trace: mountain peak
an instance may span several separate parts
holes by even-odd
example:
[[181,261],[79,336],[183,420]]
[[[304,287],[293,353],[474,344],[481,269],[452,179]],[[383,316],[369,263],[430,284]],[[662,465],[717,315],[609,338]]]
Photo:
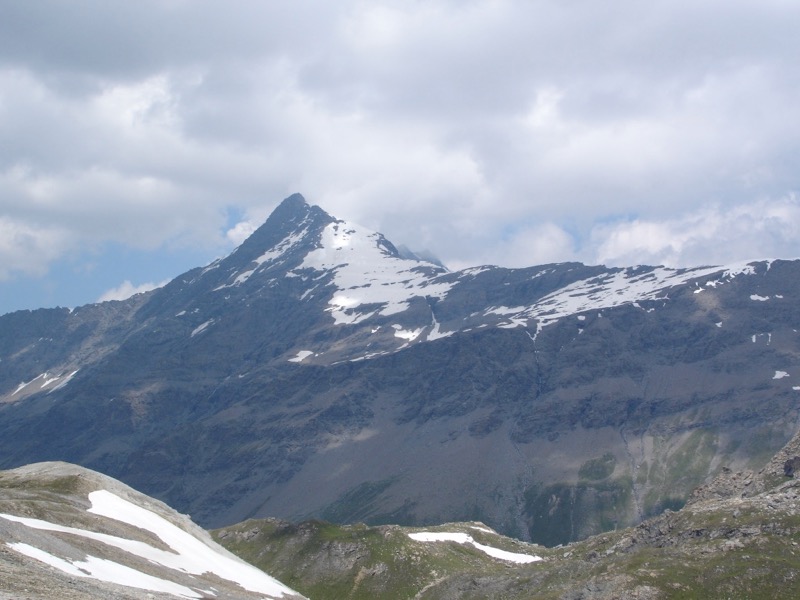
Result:
[[260,256],[266,251],[277,246],[284,240],[293,236],[299,236],[303,231],[314,232],[320,231],[335,219],[318,206],[309,205],[301,194],[295,193],[283,200],[262,225],[248,238],[241,245],[234,253],[239,260],[253,260]]
[[270,215],[264,225],[271,224],[287,224],[302,223],[310,218],[321,219],[327,223],[337,220],[319,206],[309,204],[303,195],[299,193],[294,193],[283,200]]
[[290,222],[297,220],[298,218],[302,219],[315,210],[321,213],[326,214],[323,210],[316,206],[309,205],[304,196],[299,193],[294,193],[283,200],[272,213],[267,221]]

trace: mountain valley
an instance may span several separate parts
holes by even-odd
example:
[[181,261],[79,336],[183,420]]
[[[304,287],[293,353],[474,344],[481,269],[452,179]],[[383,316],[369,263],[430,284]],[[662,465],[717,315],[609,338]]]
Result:
[[[734,472],[724,468],[716,478],[694,490],[686,506],[677,511],[668,510],[633,527],[607,532],[552,549],[504,537],[480,522],[449,523],[422,528],[396,526],[336,525],[318,519],[295,524],[275,519],[253,519],[211,532],[215,539],[237,555],[315,600],[391,598],[430,600],[491,598],[580,600],[700,598],[795,598],[800,591],[800,485],[793,471],[800,463],[800,433],[758,471]],[[103,598],[138,600],[158,598],[301,598],[299,594],[229,554],[186,517],[108,477],[67,463],[39,463],[0,473],[0,599],[61,597],[76,600]]]
[[[734,472],[724,469],[717,478],[693,491],[688,504],[677,512],[669,510],[636,526],[601,534],[554,549],[525,544],[499,536],[481,523],[451,523],[420,532],[396,526],[336,526],[317,520],[296,525],[275,520],[252,520],[213,532],[215,537],[235,553],[281,577],[317,600],[341,598],[365,599],[382,597],[436,600],[489,598],[553,600],[669,599],[796,598],[800,590],[800,482],[786,474],[786,463],[800,460],[800,434],[796,436],[759,471]],[[493,557],[486,553],[491,548],[503,549]]]

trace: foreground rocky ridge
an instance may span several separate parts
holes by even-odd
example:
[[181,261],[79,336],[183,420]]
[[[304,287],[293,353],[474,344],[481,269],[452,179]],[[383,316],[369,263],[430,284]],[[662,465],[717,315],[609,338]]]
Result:
[[317,521],[294,525],[274,520],[250,521],[214,532],[214,536],[224,545],[258,565],[270,569],[316,600],[339,598],[366,599],[380,597],[435,600],[504,598],[510,599],[608,600],[621,598],[660,599],[695,599],[800,598],[800,481],[784,476],[784,462],[800,455],[800,436],[796,436],[764,469],[740,473],[726,472],[695,491],[689,504],[678,512],[668,511],[637,526],[610,532],[557,548],[526,545],[497,535],[479,523],[448,524],[427,531],[470,533],[488,545],[539,556],[544,560],[523,564],[492,558],[480,550],[458,542],[418,542],[409,537],[415,530],[397,527],[337,526]]
[[724,468],[739,470],[759,466],[788,440],[800,422],[800,261],[776,261],[692,269],[653,267],[610,268],[569,263],[517,269],[481,267],[452,273],[438,265],[405,257],[379,234],[335,218],[293,195],[238,250],[210,265],[187,272],[162,288],[124,301],[0,316],[0,468],[48,460],[65,460],[108,473],[213,527],[269,515],[297,522],[315,516],[332,522],[406,525],[479,520],[505,534],[550,546],[629,525],[685,502],[693,488]]
[[[785,474],[787,465],[800,458],[800,433],[761,470],[737,473],[726,471],[696,490],[687,506],[677,511],[669,510],[634,527],[609,532],[563,546],[549,548],[506,538],[479,522],[452,523],[424,528],[355,525],[339,526],[318,520],[295,524],[275,519],[252,520],[211,532],[224,546],[315,600],[336,599],[543,599],[578,600],[712,598],[797,598],[800,592],[800,481]],[[105,598],[137,600],[157,598],[301,598],[270,578],[266,584],[272,591],[249,592],[219,566],[230,560],[190,519],[106,476],[65,463],[43,463],[0,473],[0,599],[65,597],[70,600]],[[217,560],[202,567],[165,568],[158,556],[181,559],[187,552],[168,533],[174,525],[213,552]],[[109,515],[100,506],[98,492],[137,507]],[[128,568],[125,585],[102,578]],[[136,510],[144,510],[154,521],[133,523]]]
[[300,595],[224,550],[187,517],[109,477],[68,463],[39,463],[0,473],[0,598],[53,599],[82,599],[223,598],[233,600],[301,599]]

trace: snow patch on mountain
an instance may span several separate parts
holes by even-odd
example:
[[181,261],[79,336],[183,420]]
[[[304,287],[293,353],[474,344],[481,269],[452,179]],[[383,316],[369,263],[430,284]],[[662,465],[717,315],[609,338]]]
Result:
[[156,577],[113,561],[89,555],[83,560],[77,560],[71,561],[57,557],[45,551],[24,543],[8,543],[7,546],[19,553],[44,563],[70,576],[95,579],[101,581],[144,590],[167,593],[184,598],[200,599],[206,596],[185,586]]
[[[0,513],[0,518],[19,523],[33,529],[69,534],[93,540],[126,552],[173,571],[198,575],[209,573],[236,584],[246,590],[266,595],[270,598],[281,598],[287,595],[293,595],[293,591],[262,571],[240,560],[219,547],[212,547],[154,512],[126,500],[106,490],[97,490],[87,495],[92,507],[86,510],[93,514],[125,523],[152,533],[171,550],[162,550],[144,542],[52,523],[43,520]],[[77,571],[95,579],[151,591],[161,591],[187,598],[203,598],[212,593],[207,590],[196,590],[156,577],[152,577],[132,568],[112,561],[90,556],[81,561],[58,557],[28,544],[18,545],[7,544],[13,549],[74,576]]]
[[214,319],[211,319],[198,326],[191,332],[190,337],[193,337],[205,331],[208,327],[214,323]]
[[449,331],[445,332],[441,331],[441,325],[434,317],[432,320],[432,326],[426,337],[426,341],[433,341],[439,339],[445,338],[453,335],[457,332],[453,331]]
[[517,553],[507,551],[490,546],[478,543],[469,534],[457,532],[434,532],[422,531],[424,532],[410,533],[408,535],[412,540],[423,542],[444,542],[448,541],[466,545],[470,545],[490,556],[505,561],[520,564],[526,564],[543,560],[540,556]]
[[47,372],[42,373],[33,379],[27,382],[21,382],[11,395],[12,398],[17,395],[24,392],[25,395],[42,391],[46,391],[49,393],[62,388],[67,385],[74,376],[78,373],[79,369],[76,369],[70,372],[61,372],[57,375]]
[[420,328],[413,330],[406,330],[402,328],[402,326],[396,324],[392,326],[395,329],[394,336],[398,338],[403,339],[410,342],[414,340],[419,337],[424,330],[424,328]]
[[387,316],[402,312],[407,309],[411,300],[417,296],[443,298],[454,284],[441,281],[434,276],[447,272],[442,268],[429,263],[399,258],[392,253],[388,243],[382,235],[342,220],[327,225],[321,234],[320,247],[307,254],[301,266],[294,270],[294,275],[300,275],[304,269],[333,273],[333,283],[336,289],[329,303],[329,310],[336,324],[354,324],[359,323],[376,314]]
[[152,532],[174,551],[166,552],[155,549],[148,559],[173,569],[177,569],[194,574],[212,573],[223,579],[237,583],[246,590],[281,597],[294,592],[260,570],[233,556],[211,547],[159,515],[142,507],[127,501],[106,490],[99,490],[88,494],[92,505],[88,512],[123,522]]
[[308,227],[306,226],[292,233],[271,248],[266,251],[251,263],[251,268],[241,272],[234,273],[232,282],[219,286],[213,290],[216,291],[226,288],[242,285],[249,280],[251,276],[266,265],[273,266],[280,264],[286,260],[286,257],[290,251],[307,237],[308,233]]
[[297,353],[295,357],[288,359],[289,362],[294,362],[298,363],[302,362],[307,358],[314,355],[314,351],[302,350]]
[[721,272],[721,279],[705,284],[713,287],[740,274],[753,272],[753,266],[741,264],[730,267],[702,267],[690,269],[673,269],[665,267],[637,267],[612,271],[572,283],[545,296],[532,305],[512,307],[492,307],[484,314],[505,316],[507,320],[498,326],[504,327],[527,326],[530,320],[536,319],[543,326],[572,315],[646,301],[668,299],[668,290],[693,280]]

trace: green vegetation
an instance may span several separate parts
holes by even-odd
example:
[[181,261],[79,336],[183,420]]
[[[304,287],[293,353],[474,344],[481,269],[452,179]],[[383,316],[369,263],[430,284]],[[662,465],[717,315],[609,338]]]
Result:
[[[525,494],[525,514],[528,519],[529,535],[534,542],[548,546],[554,546],[618,527],[620,516],[628,514],[632,500],[632,484],[629,476],[611,480],[588,482],[583,480],[574,485],[561,483],[541,488],[535,486],[528,489]],[[610,461],[598,462],[588,461],[593,464],[591,468],[599,470],[596,465],[608,465]]]
[[[302,593],[316,600],[351,598],[355,600],[371,600],[375,598],[412,599],[423,589],[454,573],[464,573],[485,577],[501,576],[507,572],[509,563],[495,560],[470,545],[437,542],[433,543],[417,542],[408,537],[409,530],[394,526],[369,527],[364,525],[340,526],[320,521],[312,521],[298,525],[271,520],[245,522],[236,526],[213,532],[214,537],[228,548]],[[519,542],[484,533],[467,524],[448,525],[446,531],[463,531],[478,539],[483,535],[493,539],[484,541],[496,546],[503,544],[510,551],[533,553],[538,550]]]
[[673,447],[667,439],[655,439],[654,457],[647,472],[647,483],[648,489],[643,501],[644,515],[656,515],[668,508],[673,509],[680,508],[693,489],[702,483],[711,471],[711,463],[718,452],[717,434],[712,430],[697,429],[689,434],[684,441]]
[[55,494],[73,494],[78,492],[81,488],[82,479],[76,475],[72,475],[54,478],[50,478],[43,480],[34,480],[27,478],[22,478],[11,475],[0,476],[0,486],[6,489],[10,489],[47,492]]
[[[462,523],[438,527],[433,530],[466,532],[483,545],[542,556],[544,561],[522,565],[493,559],[472,546],[450,542],[418,543],[407,537],[411,529],[395,526],[337,526],[318,521],[296,525],[272,521],[251,521],[213,533],[224,545],[316,600],[340,598],[459,599],[553,600],[568,598],[729,599],[779,600],[800,597],[800,481],[783,477],[781,460],[775,460],[759,473],[723,474],[690,503],[676,512],[668,510],[635,527],[610,531],[567,545],[548,548],[532,547],[487,531],[480,524]],[[525,507],[532,532],[551,543],[589,528],[613,528],[615,516],[632,507],[631,477],[612,478],[607,474],[614,463],[611,457],[604,456],[584,462],[579,483],[529,487]],[[717,447],[714,432],[697,430],[684,437],[679,444],[662,443],[648,473],[665,486],[668,481],[681,486],[708,468],[708,455]],[[800,454],[800,435],[787,447],[792,455]],[[743,494],[738,485],[746,486],[753,494]]]
[[800,597],[800,485],[780,488],[754,498],[708,501],[654,518],[637,527],[605,533],[564,547],[518,549],[521,543],[476,529],[469,524],[453,524],[432,529],[467,532],[481,543],[514,551],[525,551],[543,556],[544,562],[521,565],[491,559],[470,546],[448,543],[416,543],[407,536],[409,529],[397,527],[335,526],[317,521],[297,526],[273,521],[251,521],[213,533],[220,542],[315,600],[377,598],[420,599],[455,598],[558,599],[595,589],[599,597],[633,597],[667,599],[786,599]]
[[613,473],[616,466],[616,458],[612,453],[607,453],[602,456],[587,461],[579,468],[579,478],[593,481],[605,479]]

